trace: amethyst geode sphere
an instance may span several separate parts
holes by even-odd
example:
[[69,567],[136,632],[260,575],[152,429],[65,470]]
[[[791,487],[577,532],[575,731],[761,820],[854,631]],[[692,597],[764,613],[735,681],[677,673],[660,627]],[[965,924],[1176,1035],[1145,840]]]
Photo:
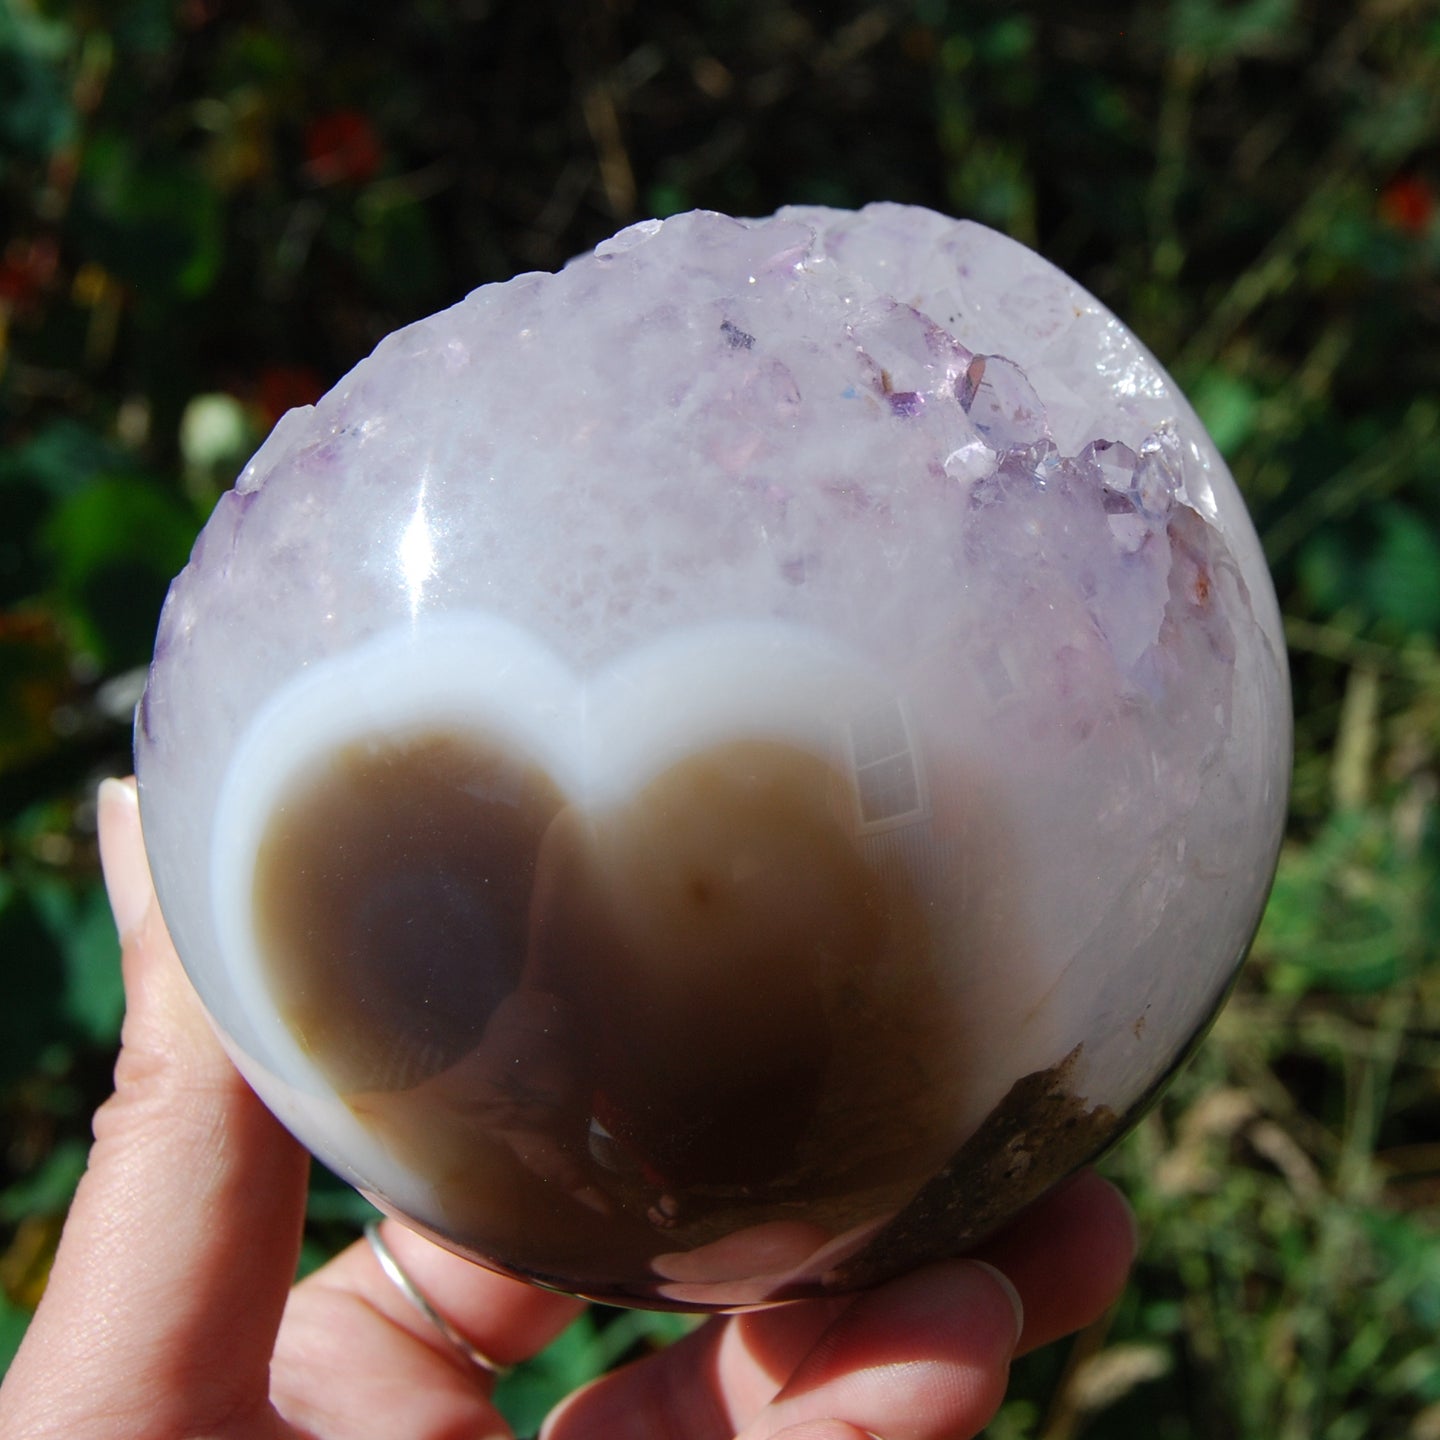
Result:
[[1220,1004],[1260,916],[1281,834],[1291,734],[1281,626],[1259,547],[1227,468],[1173,382],[1120,322],[1052,266],[998,233],[916,209],[881,204],[859,213],[796,208],[759,222],[698,213],[632,227],[555,275],[525,274],[391,336],[316,406],[288,413],[218,507],[167,602],[136,736],[144,825],[162,905],[180,953],[246,1077],[299,1138],[386,1209],[494,1268],[613,1302],[693,1308],[746,1306],[867,1284],[974,1242],[1112,1141],[1174,1068]]

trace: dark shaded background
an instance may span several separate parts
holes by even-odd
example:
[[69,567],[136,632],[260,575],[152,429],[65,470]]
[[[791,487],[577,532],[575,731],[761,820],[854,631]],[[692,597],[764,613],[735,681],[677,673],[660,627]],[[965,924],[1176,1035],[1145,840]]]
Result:
[[[332,0],[0,0],[0,1248],[0,1361],[11,1350],[38,1295],[108,1077],[120,1009],[114,942],[96,880],[93,785],[128,768],[128,722],[163,592],[215,498],[283,409],[313,399],[389,330],[517,270],[554,267],[630,220],[696,206],[760,215],[788,202],[912,201],[993,224],[1043,251],[1124,316],[1190,390],[1248,495],[1274,566],[1292,648],[1299,723],[1291,839],[1250,971],[1214,1036],[1164,1104],[1108,1164],[1137,1200],[1147,1245],[1135,1286],[1110,1320],[1021,1367],[992,1437],[1440,1437],[1440,1132],[1440,968],[1436,968],[1436,757],[1440,736],[1440,221],[1440,11],[1408,1],[1189,0],[1043,7],[937,0],[807,7],[771,0],[425,1],[370,10]],[[508,1404],[528,1424],[556,1389],[674,1331],[671,1319],[596,1314],[509,1386]],[[313,1199],[308,1264],[352,1235],[359,1204],[323,1179]]]

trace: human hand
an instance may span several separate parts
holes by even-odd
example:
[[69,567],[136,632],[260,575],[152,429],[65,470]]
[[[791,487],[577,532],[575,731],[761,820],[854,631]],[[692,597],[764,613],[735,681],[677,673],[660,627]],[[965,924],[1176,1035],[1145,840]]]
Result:
[[[75,1197],[45,1297],[0,1392],[0,1435],[6,1440],[111,1440],[118,1436],[160,1440],[430,1440],[509,1436],[481,1373],[458,1364],[453,1347],[385,1275],[372,1249],[361,1241],[292,1289],[304,1213],[307,1157],[245,1086],[219,1045],[170,943],[149,881],[133,785],[105,785],[101,798],[101,857],[122,943],[127,1012],[114,1094],[97,1113],[91,1163]],[[567,1399],[547,1421],[545,1440],[677,1436],[690,1440],[861,1440],[953,1440],[979,1432],[1002,1399],[1011,1358],[1094,1320],[1122,1289],[1136,1243],[1128,1207],[1108,1183],[1087,1172],[1050,1196],[969,1258],[936,1264],[864,1294],[712,1319],[668,1350],[605,1377]],[[439,1311],[481,1352],[508,1365],[538,1352],[580,1312],[583,1303],[494,1275],[389,1222],[384,1235],[399,1263]]]

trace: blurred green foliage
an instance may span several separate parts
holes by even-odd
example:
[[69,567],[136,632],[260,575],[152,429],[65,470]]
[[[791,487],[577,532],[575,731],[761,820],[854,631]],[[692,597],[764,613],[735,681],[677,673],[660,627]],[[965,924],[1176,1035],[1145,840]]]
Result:
[[[429,1],[358,11],[330,0],[0,0],[0,1303],[1,1364],[40,1292],[113,1057],[120,1011],[117,957],[96,875],[93,787],[128,766],[128,724],[165,586],[218,494],[277,415],[314,397],[394,327],[520,269],[552,268],[633,218],[696,206],[760,214],[788,201],[908,200],[984,220],[1038,247],[1129,319],[1193,395],[1252,503],[1286,613],[1298,704],[1292,831],[1252,964],[1210,1040],[1164,1101],[1107,1163],[1135,1197],[1147,1243],[1134,1286],[1106,1322],[1021,1364],[992,1437],[1292,1440],[1440,1436],[1440,1008],[1437,753],[1440,730],[1440,13],[1417,0],[1171,0],[1019,7],[992,0],[894,0],[808,8],[782,0]],[[575,1381],[675,1334],[674,1318],[594,1313],[507,1385],[505,1401],[526,1426]],[[324,1176],[315,1185],[306,1265],[354,1235],[364,1204]]]

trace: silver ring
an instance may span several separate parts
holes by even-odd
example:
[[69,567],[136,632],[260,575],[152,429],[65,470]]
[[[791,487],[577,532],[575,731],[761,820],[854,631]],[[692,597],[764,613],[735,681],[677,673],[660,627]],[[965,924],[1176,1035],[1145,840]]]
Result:
[[385,1274],[408,1300],[436,1329],[447,1343],[457,1359],[466,1366],[494,1379],[500,1379],[511,1373],[512,1368],[496,1362],[477,1347],[434,1307],[403,1268],[381,1234],[379,1221],[371,1221],[365,1227],[364,1234]]

